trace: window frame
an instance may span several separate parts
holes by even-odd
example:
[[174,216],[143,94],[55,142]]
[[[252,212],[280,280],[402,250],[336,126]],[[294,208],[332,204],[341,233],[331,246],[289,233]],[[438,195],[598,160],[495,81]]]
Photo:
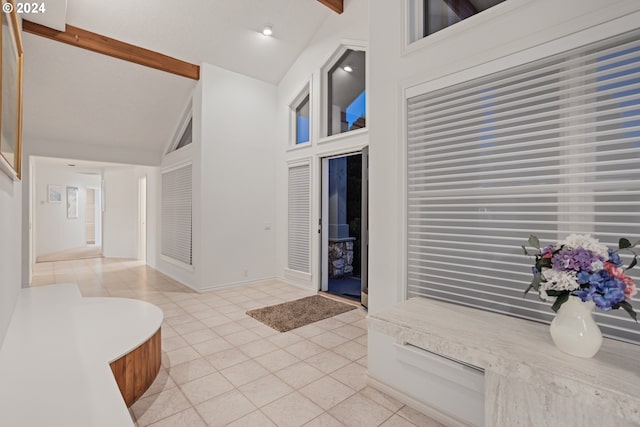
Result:
[[[289,113],[289,150],[312,146],[314,139],[314,115],[313,101],[312,80],[310,77],[293,99],[288,105]],[[297,143],[297,109],[308,96],[309,112],[309,140],[302,143]]]
[[[368,47],[366,43],[358,41],[344,41],[334,52],[320,69],[321,77],[322,96],[320,110],[320,136],[318,144],[330,142],[341,139],[368,132],[368,122],[366,119],[364,128],[339,133],[333,135],[329,135],[328,126],[329,121],[328,116],[329,90],[329,72],[348,50],[365,52],[365,94],[369,89],[369,64]],[[365,118],[367,118],[369,110],[369,99],[366,95],[365,104]]]

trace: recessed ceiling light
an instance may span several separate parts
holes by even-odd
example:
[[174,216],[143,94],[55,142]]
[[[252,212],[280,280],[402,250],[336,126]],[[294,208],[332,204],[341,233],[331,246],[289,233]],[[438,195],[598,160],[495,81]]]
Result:
[[263,28],[262,33],[262,34],[266,36],[270,36],[273,34],[273,30],[272,25],[268,24]]
[[67,165],[70,167],[74,167],[77,165],[73,164],[71,164],[71,163]]
[[346,65],[343,69],[345,69],[343,70],[350,73],[354,70],[353,69],[350,65]]

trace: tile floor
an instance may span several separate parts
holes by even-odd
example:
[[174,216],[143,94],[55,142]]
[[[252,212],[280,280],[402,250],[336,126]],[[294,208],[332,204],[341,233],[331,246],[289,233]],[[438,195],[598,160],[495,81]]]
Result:
[[130,412],[139,427],[200,426],[332,426],[439,427],[438,423],[409,407],[366,385],[367,369],[367,353],[366,312],[361,308],[285,333],[279,333],[245,314],[247,310],[308,296],[312,293],[296,287],[276,282],[246,286],[199,294],[138,261],[100,258],[35,264],[32,286],[60,283],[77,283],[84,296],[111,296],[136,298],[154,303],[164,311],[165,318],[162,328],[162,367],[156,380],[143,397],[133,405]]

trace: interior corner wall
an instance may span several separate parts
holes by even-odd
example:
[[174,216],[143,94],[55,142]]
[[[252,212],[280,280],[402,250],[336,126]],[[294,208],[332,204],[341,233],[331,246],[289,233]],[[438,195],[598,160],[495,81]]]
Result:
[[[276,274],[279,279],[314,290],[318,289],[320,264],[320,235],[315,232],[320,214],[320,159],[326,156],[360,149],[368,144],[368,134],[360,132],[354,134],[346,133],[319,143],[321,132],[320,126],[322,110],[322,68],[343,44],[355,44],[366,45],[369,37],[369,27],[368,16],[369,0],[351,0],[345,3],[344,13],[340,15],[333,13],[329,15],[278,85],[278,91],[276,123],[276,210],[277,214],[276,231]],[[289,273],[287,269],[288,261],[287,239],[288,219],[288,162],[309,161],[311,165],[311,265],[311,273],[306,280],[297,274]],[[291,139],[290,104],[311,79],[311,143],[302,147],[293,147]],[[396,2],[390,2],[396,7]]]
[[[198,289],[202,290],[272,279],[275,268],[274,244],[275,196],[275,128],[276,86],[208,64],[202,64],[199,96],[194,98],[194,125],[199,122],[199,128],[194,130],[194,140],[199,154],[194,162],[194,264]],[[196,111],[202,116],[196,118]]]
[[[101,188],[101,177],[97,175],[91,175],[79,174],[62,166],[38,166],[35,182],[35,204],[34,208],[35,220],[38,226],[38,230],[36,234],[35,257],[68,249],[77,248],[86,246],[86,236],[85,217],[87,188]],[[67,218],[67,187],[78,187],[78,218]],[[48,185],[58,185],[62,192],[62,199],[60,203],[48,203]]]
[[0,171],[0,294],[0,348],[6,333],[15,305],[22,287],[22,275],[21,266],[22,244],[21,226],[22,222],[22,183],[18,181],[13,181]]
[[640,10],[640,3],[636,0],[511,0],[452,26],[422,41],[421,47],[402,53],[404,24],[403,8],[398,7],[398,2],[371,1],[369,8],[370,89],[369,93],[370,153],[370,203],[369,310],[373,313],[400,300],[403,296],[405,263],[401,238],[406,232],[403,225],[404,210],[401,195],[404,190],[404,169],[401,149],[403,144],[402,87],[433,80],[554,40]]

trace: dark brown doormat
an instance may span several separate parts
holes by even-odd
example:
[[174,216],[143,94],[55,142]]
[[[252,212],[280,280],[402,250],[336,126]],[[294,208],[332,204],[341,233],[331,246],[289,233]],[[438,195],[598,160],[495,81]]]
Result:
[[281,332],[285,332],[355,309],[356,307],[352,305],[340,302],[319,295],[316,295],[280,304],[247,311],[248,315],[272,328]]

